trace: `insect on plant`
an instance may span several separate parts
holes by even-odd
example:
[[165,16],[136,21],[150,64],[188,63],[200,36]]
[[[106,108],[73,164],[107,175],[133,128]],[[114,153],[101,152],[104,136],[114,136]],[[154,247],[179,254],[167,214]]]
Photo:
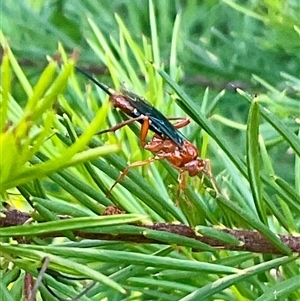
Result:
[[[127,175],[131,168],[146,165],[158,160],[166,159],[171,165],[179,171],[179,192],[185,189],[187,175],[193,177],[201,173],[206,175],[211,179],[213,187],[217,192],[216,185],[211,174],[210,161],[200,158],[198,150],[196,146],[185,138],[184,135],[177,130],[183,127],[190,123],[189,118],[167,118],[143,98],[133,93],[123,89],[118,93],[104,84],[99,82],[80,68],[76,67],[76,69],[88,78],[109,95],[110,101],[114,107],[119,109],[132,118],[130,118],[106,130],[99,132],[98,134],[110,132],[114,132],[122,127],[131,123],[137,121],[141,124],[140,141],[143,148],[152,152],[155,156],[146,160],[132,163],[124,170],[112,186],[110,191]],[[149,129],[155,133],[150,142],[146,143],[146,139]],[[168,120],[180,120],[173,124]]]

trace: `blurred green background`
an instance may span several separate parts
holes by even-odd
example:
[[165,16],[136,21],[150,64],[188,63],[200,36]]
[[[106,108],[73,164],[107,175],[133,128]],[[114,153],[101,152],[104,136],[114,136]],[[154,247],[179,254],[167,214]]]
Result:
[[[251,78],[252,73],[259,76],[272,85],[282,89],[286,87],[282,71],[291,75],[298,75],[300,71],[299,63],[299,35],[296,30],[300,27],[299,14],[299,1],[243,1],[235,3],[231,1],[163,1],[154,1],[158,35],[162,60],[168,62],[172,32],[176,14],[181,14],[180,30],[177,49],[180,64],[184,71],[185,83],[195,86],[195,91],[201,86],[211,86],[216,89],[222,88],[234,81],[240,81],[243,87],[255,89],[258,85]],[[101,63],[85,41],[90,37],[90,28],[87,22],[87,17],[92,17],[97,25],[106,36],[118,37],[118,29],[115,19],[115,14],[119,15],[136,41],[141,43],[141,34],[150,37],[148,1],[70,1],[17,1],[13,3],[6,1],[2,4],[2,25],[4,33],[9,37],[13,49],[24,62],[36,66],[43,64],[46,55],[53,55],[57,48],[57,43],[61,42],[68,50],[79,49],[81,53],[80,59],[87,64],[101,67]]]

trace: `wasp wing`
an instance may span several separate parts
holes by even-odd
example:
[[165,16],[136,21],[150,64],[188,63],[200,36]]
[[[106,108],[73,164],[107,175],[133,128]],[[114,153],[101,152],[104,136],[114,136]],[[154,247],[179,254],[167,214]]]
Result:
[[142,115],[148,116],[151,121],[150,129],[158,134],[169,138],[173,141],[180,147],[182,147],[183,143],[186,139],[182,133],[176,129],[172,123],[159,111],[153,106],[145,99],[129,91],[122,89],[122,95],[124,95],[132,105],[136,108],[138,112]]

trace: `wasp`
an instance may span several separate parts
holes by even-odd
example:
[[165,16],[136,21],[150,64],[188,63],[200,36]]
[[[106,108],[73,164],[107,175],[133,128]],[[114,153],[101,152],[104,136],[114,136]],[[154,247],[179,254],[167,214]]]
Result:
[[[129,165],[121,174],[110,189],[110,191],[127,175],[131,168],[146,165],[158,160],[166,159],[173,167],[179,171],[179,191],[185,188],[186,184],[186,178],[187,174],[192,177],[201,173],[206,174],[211,178],[210,161],[199,157],[199,152],[196,146],[188,140],[178,129],[183,127],[190,123],[189,118],[167,118],[159,111],[147,101],[143,98],[129,91],[122,89],[119,93],[104,84],[99,82],[84,71],[76,67],[76,69],[88,78],[109,95],[110,101],[114,107],[119,109],[131,118],[124,121],[106,130],[99,132],[98,134],[110,132],[114,132],[122,127],[131,123],[137,121],[141,124],[140,141],[143,148],[152,152],[154,157],[141,161],[135,162]],[[149,130],[155,133],[152,138],[147,144],[146,139]],[[172,124],[169,120],[181,120]]]

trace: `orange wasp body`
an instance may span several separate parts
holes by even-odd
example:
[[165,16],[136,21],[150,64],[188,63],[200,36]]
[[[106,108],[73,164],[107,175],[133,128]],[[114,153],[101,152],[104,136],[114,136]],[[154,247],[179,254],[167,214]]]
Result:
[[[179,187],[179,191],[185,189],[186,185],[186,176],[187,174],[192,177],[197,175],[201,173],[207,174],[211,179],[211,175],[209,161],[199,158],[199,154],[198,150],[195,145],[188,141],[184,139],[182,147],[178,147],[176,143],[170,139],[165,137],[161,137],[157,134],[154,134],[151,141],[147,143],[143,148],[150,151],[154,154],[154,157],[146,160],[135,162],[129,165],[122,173],[110,189],[110,191],[127,175],[131,168],[146,165],[153,162],[157,160],[161,160],[165,159],[175,168],[179,171],[179,181],[180,185]],[[179,128],[183,126],[182,124],[189,123],[189,119],[185,119],[185,122],[179,122],[173,126],[176,128]]]

